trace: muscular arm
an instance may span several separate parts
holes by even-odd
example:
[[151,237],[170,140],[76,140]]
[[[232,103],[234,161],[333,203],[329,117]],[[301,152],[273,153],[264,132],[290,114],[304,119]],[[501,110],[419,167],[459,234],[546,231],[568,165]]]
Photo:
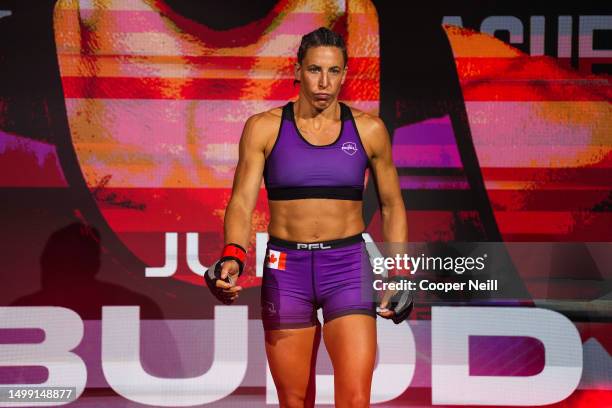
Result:
[[[262,178],[265,161],[265,151],[270,135],[270,123],[274,123],[274,115],[268,112],[250,117],[246,123],[239,144],[239,159],[235,173],[233,183],[232,194],[224,217],[224,228],[225,244],[234,243],[247,249],[251,228],[251,221],[252,213],[256,203]],[[239,264],[233,260],[224,261],[221,267],[220,279],[213,281],[216,288],[211,289],[217,298],[223,299],[224,303],[230,303],[237,299],[242,288],[236,284],[239,273]],[[226,282],[226,278],[230,279]]]
[[265,160],[265,148],[268,136],[265,127],[267,112],[253,116],[247,120],[239,144],[239,159],[235,173],[233,183],[232,194],[224,217],[224,229],[225,243],[236,243],[247,249],[251,230],[251,219],[253,210],[255,206],[261,183]]
[[[390,138],[383,122],[379,118],[368,115],[363,115],[363,130],[360,130],[366,149],[369,150],[370,160],[378,188],[381,205],[383,235],[385,242],[402,243],[407,242],[407,224],[405,207],[399,186],[399,181],[396,169],[393,163]],[[397,290],[387,290],[382,297],[377,313],[384,318],[394,318],[395,310],[387,309],[390,300]],[[398,246],[394,245],[389,249],[392,253],[405,252],[402,244]]]
[[398,176],[392,158],[390,137],[381,119],[362,113],[359,117],[360,127],[360,133],[369,152],[371,164],[377,184],[381,205],[383,237],[386,242],[407,242],[407,227],[406,212],[400,189]]

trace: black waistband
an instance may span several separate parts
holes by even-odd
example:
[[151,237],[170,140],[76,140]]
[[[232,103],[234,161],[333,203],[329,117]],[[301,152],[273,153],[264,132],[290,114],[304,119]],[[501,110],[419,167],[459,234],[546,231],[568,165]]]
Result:
[[309,243],[303,243],[284,240],[276,237],[270,236],[269,241],[270,244],[290,249],[307,250],[334,249],[365,241],[364,240],[361,233],[351,236],[333,240]]
[[363,199],[363,189],[354,187],[337,187],[330,186],[326,187],[300,187],[278,188],[267,188],[268,200],[289,200],[315,198],[324,198],[345,200],[360,201]]

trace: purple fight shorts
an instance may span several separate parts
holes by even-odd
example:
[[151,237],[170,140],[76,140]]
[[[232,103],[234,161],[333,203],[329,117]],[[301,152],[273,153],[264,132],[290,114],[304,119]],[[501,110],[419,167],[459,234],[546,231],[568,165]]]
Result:
[[361,233],[354,236],[336,240],[316,243],[298,243],[269,237],[264,265],[261,298],[261,314],[264,330],[312,327],[320,324],[317,317],[317,309],[322,307],[324,322],[326,323],[337,317],[352,314],[365,314],[376,318],[376,305],[374,301],[373,272]]

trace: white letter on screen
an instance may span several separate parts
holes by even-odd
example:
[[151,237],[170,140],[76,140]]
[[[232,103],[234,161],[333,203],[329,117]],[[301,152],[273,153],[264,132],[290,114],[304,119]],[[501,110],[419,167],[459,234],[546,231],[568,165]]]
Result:
[[[505,405],[530,406],[551,404],[565,399],[577,388],[582,372],[582,344],[578,331],[569,319],[559,313],[544,309],[511,307],[432,307],[432,404],[483,405]],[[545,366],[541,372],[532,376],[469,376],[469,336],[518,336],[538,339],[545,346]]]
[[130,400],[144,404],[162,406],[191,406],[209,403],[222,399],[232,393],[241,383],[245,375],[247,366],[248,326],[248,308],[244,306],[215,306],[214,333],[214,357],[212,365],[208,371],[200,376],[187,378],[162,378],[148,374],[143,368],[140,358],[140,330],[139,307],[129,306],[103,307],[102,332],[102,363],[103,371],[108,382],[117,393]]
[[145,277],[167,277],[171,276],[176,272],[178,263],[178,234],[175,232],[167,232],[165,235],[165,265],[161,267],[145,267]]
[[0,344],[0,366],[44,366],[48,371],[48,378],[44,383],[34,384],[11,384],[10,387],[76,387],[76,395],[65,402],[20,402],[0,403],[0,406],[52,406],[63,405],[74,401],[84,390],[87,378],[86,366],[80,357],[70,351],[80,343],[84,332],[84,325],[78,314],[67,308],[49,306],[45,307],[23,306],[25,307],[0,307],[0,329],[41,329],[45,332],[44,340],[40,343]]

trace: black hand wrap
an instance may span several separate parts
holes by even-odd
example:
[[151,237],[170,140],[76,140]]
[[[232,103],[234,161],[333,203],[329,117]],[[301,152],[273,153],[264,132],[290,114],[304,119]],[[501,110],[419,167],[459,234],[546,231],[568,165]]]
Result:
[[[399,324],[408,318],[413,309],[414,304],[412,291],[407,289],[403,290],[398,290],[398,292],[389,299],[389,304],[386,308],[395,312],[391,318],[395,324]],[[389,279],[389,282],[404,282],[409,280],[407,278],[400,276],[395,276]]]
[[[211,292],[217,299],[223,303],[228,305],[233,302],[224,296],[223,288],[222,288],[216,286],[217,280],[221,279],[221,272],[223,260],[222,259],[217,261],[208,269],[204,275],[206,283],[208,287]],[[223,281],[229,283],[230,283],[230,279],[228,275]]]
[[[213,295],[224,304],[231,304],[233,301],[229,299],[231,295],[224,291],[224,288],[217,287],[217,282],[221,277],[222,266],[224,262],[231,260],[235,261],[239,267],[238,277],[242,274],[244,267],[244,262],[246,258],[246,250],[240,245],[232,243],[228,243],[224,248],[222,252],[221,258],[217,261],[208,269],[204,275],[207,286]],[[223,281],[227,283],[231,283],[229,274]]]

